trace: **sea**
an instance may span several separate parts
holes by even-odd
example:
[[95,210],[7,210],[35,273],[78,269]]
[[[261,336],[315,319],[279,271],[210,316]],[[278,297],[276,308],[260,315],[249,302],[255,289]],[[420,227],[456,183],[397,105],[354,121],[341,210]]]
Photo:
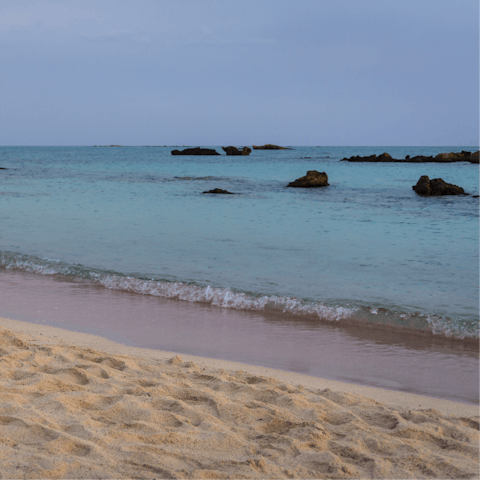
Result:
[[[249,363],[319,376],[478,404],[479,268],[479,164],[460,163],[349,163],[342,158],[387,153],[395,158],[479,149],[475,147],[292,147],[288,150],[253,150],[249,156],[228,156],[216,145],[219,156],[171,156],[171,151],[185,146],[93,147],[0,147],[0,207],[0,316],[99,334],[126,344]],[[464,187],[467,196],[421,197],[412,190],[422,174]],[[288,183],[311,171],[327,172],[329,186],[315,189],[287,188]],[[214,188],[226,189],[233,196],[203,193]]]

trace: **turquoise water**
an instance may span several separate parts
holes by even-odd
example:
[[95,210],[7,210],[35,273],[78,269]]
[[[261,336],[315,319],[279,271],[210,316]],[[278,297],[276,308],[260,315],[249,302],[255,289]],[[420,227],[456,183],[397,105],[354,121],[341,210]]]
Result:
[[[380,164],[339,162],[342,157],[388,152],[395,158],[474,149],[465,147],[299,147],[283,151],[253,151],[249,157],[171,157],[172,147],[151,148],[37,147],[0,147],[0,174],[0,265],[41,274],[61,274],[101,284],[105,287],[247,310],[269,310],[314,316],[333,321],[365,321],[401,325],[459,338],[478,338],[479,302],[479,200],[470,196],[422,198],[411,189],[422,174],[459,185],[472,195],[479,194],[478,165],[464,163],[448,164]],[[314,169],[328,173],[330,186],[319,189],[286,189],[287,183]],[[202,195],[203,191],[219,187],[237,194],[229,196]]]

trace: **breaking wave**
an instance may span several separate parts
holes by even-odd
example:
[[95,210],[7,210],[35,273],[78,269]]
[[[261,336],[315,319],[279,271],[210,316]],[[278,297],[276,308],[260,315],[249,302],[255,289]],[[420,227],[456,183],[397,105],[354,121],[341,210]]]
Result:
[[198,303],[203,303],[218,307],[241,310],[270,312],[278,314],[309,316],[323,321],[358,324],[369,326],[399,328],[461,340],[478,340],[480,335],[478,321],[474,322],[427,314],[397,312],[391,309],[378,307],[374,308],[362,305],[333,305],[320,302],[313,302],[286,296],[268,295],[255,295],[233,291],[228,288],[218,288],[165,280],[145,279],[134,276],[128,276],[118,272],[85,267],[79,264],[70,264],[57,260],[10,252],[0,252],[0,268],[17,270],[44,275],[57,275],[90,281],[109,289]]

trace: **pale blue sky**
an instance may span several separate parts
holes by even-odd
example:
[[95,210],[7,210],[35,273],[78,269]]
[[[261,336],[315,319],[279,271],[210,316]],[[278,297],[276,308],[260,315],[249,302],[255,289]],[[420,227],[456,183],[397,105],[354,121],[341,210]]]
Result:
[[294,145],[479,145],[479,0],[243,0],[103,1],[1,0],[0,11],[0,145],[83,145],[106,144],[143,145],[244,145],[272,143]]

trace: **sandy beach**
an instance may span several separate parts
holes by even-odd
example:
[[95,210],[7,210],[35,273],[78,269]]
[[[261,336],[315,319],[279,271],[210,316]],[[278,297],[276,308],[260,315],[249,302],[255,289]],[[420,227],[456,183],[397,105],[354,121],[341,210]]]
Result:
[[291,0],[244,1],[4,0],[0,2],[0,44],[3,94],[0,128],[0,479],[480,479],[480,228],[479,1]]
[[479,406],[327,380],[255,366],[125,346],[96,336],[2,318],[0,322],[0,478],[478,478]]

